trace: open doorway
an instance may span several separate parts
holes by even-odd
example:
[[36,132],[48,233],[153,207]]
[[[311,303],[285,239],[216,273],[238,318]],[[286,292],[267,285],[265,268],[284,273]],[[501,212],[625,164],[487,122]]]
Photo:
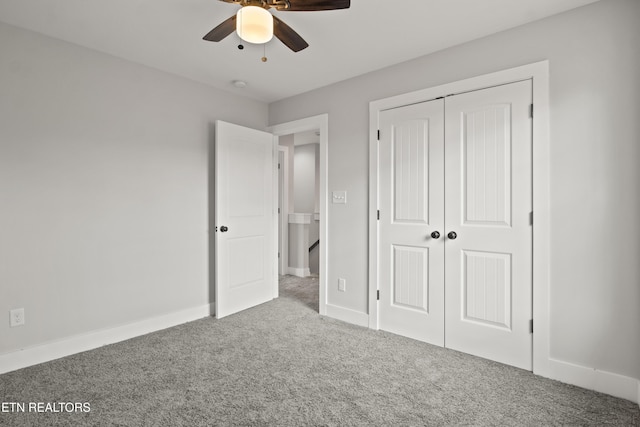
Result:
[[326,225],[327,176],[326,171],[327,137],[327,116],[323,115],[274,126],[269,130],[278,137],[278,246],[279,258],[278,262],[280,295],[297,299],[315,311],[325,315],[326,309],[326,252],[327,248]]
[[318,297],[319,293],[319,257],[321,244],[320,235],[319,190],[319,164],[320,156],[319,143],[320,129],[316,129],[280,136],[278,145],[279,153],[278,165],[279,215],[279,281],[280,295],[297,299],[316,311],[319,311]]

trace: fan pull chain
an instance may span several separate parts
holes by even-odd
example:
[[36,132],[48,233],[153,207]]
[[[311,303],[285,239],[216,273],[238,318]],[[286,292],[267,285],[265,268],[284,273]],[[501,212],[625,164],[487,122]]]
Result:
[[263,44],[263,57],[261,58],[262,62],[267,62],[268,58],[266,56],[266,44],[267,43]]

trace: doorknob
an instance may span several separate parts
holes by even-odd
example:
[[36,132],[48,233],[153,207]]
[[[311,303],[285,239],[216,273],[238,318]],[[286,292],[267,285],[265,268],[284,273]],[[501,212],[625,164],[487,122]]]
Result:
[[228,231],[228,227],[226,226],[221,226],[220,229],[221,232],[226,232]]
[[437,231],[435,231],[431,233],[431,237],[434,239],[438,239],[440,237],[440,233]]
[[453,231],[452,231],[448,233],[447,236],[449,239],[453,240],[457,238],[457,233]]

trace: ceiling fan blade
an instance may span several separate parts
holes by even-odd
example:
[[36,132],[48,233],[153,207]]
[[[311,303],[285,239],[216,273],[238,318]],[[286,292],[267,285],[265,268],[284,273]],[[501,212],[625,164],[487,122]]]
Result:
[[215,42],[219,42],[220,41],[236,30],[236,15],[229,18],[216,27],[203,37],[203,40]]
[[289,0],[290,6],[291,7],[281,10],[286,11],[316,11],[329,10],[346,9],[350,7],[350,0]]
[[304,49],[309,46],[307,42],[296,32],[290,27],[277,17],[273,15],[274,23],[274,35],[288,47],[294,52],[298,52]]

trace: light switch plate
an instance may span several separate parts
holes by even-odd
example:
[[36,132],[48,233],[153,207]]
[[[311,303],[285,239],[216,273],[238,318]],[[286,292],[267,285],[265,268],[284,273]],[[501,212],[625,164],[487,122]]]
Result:
[[333,191],[332,194],[332,202],[335,204],[346,204],[347,200],[347,196],[346,191]]

